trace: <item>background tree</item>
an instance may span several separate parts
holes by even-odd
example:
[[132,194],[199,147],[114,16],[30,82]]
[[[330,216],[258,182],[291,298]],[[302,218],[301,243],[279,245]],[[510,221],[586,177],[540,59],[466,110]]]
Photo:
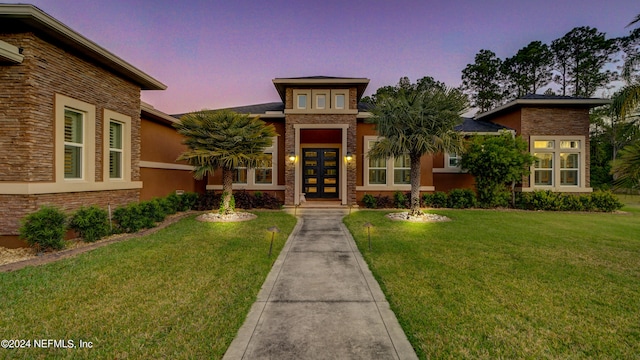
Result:
[[368,157],[374,159],[386,159],[390,157],[408,156],[410,160],[411,198],[410,216],[416,216],[421,214],[419,189],[420,185],[420,160],[423,155],[444,152],[454,153],[461,151],[462,139],[460,133],[454,130],[454,126],[459,123],[461,114],[467,109],[468,99],[459,89],[446,87],[444,83],[437,81],[430,77],[425,77],[407,86],[401,81],[392,92],[384,90],[377,94],[375,106],[370,110],[373,115],[368,121],[373,122],[381,138],[368,153]]
[[256,117],[254,118],[229,111],[207,111],[203,110],[185,115],[174,125],[179,133],[185,137],[184,144],[188,145],[188,150],[181,155],[177,160],[185,160],[195,168],[194,177],[199,180],[218,169],[222,169],[223,185],[223,194],[220,210],[222,214],[229,214],[233,212],[232,201],[233,170],[239,166],[255,167],[268,159],[262,150],[272,144],[272,137],[276,136],[275,128]]
[[611,57],[617,50],[616,41],[612,39],[606,39],[605,34],[595,28],[585,27],[576,27],[562,37],[553,41],[551,47],[555,62],[555,68],[559,73],[554,79],[561,87],[562,95],[569,95],[579,97],[590,97],[594,95],[597,89],[603,87],[616,78],[616,73],[604,69],[605,65],[611,62]]
[[501,67],[501,71],[503,75],[506,98],[513,99],[521,97],[528,94],[536,94],[540,88],[550,84],[552,77],[552,68],[553,60],[551,52],[548,46],[540,41],[534,41],[529,44],[520,50],[512,57],[505,59]]
[[530,174],[530,168],[536,158],[527,151],[528,144],[521,137],[515,137],[509,132],[505,132],[498,136],[475,136],[469,144],[461,160],[461,167],[475,177],[478,200],[481,206],[486,207],[506,206],[508,202],[506,194],[511,193],[511,204],[515,207],[515,184],[522,182],[523,177]]
[[503,98],[503,91],[500,85],[502,74],[500,70],[502,62],[491,50],[482,49],[475,57],[475,62],[472,64],[468,64],[462,72],[462,88],[466,93],[470,95],[472,106],[478,108],[481,113],[489,110],[499,104]]
[[614,188],[621,189],[637,190],[640,189],[640,142],[636,142],[621,149],[619,158],[612,162],[612,173],[614,176]]

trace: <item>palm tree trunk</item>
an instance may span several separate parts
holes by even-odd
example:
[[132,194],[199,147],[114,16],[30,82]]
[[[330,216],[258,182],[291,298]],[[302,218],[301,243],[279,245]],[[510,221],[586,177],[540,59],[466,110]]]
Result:
[[222,200],[221,198],[222,204],[220,210],[221,214],[228,214],[233,213],[234,210],[231,205],[232,193],[233,175],[233,171],[230,169],[224,168],[222,169],[223,177],[223,189]]
[[420,154],[410,154],[411,170],[410,176],[411,180],[411,204],[409,214],[411,216],[416,216],[421,215],[420,204],[420,195],[419,191],[420,185]]

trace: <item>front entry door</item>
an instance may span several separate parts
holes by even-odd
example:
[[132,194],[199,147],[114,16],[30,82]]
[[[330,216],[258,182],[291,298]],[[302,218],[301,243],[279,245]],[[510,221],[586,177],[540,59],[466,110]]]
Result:
[[339,178],[339,149],[335,148],[305,148],[303,151],[303,190],[306,198],[332,198],[337,199],[339,196],[338,188]]

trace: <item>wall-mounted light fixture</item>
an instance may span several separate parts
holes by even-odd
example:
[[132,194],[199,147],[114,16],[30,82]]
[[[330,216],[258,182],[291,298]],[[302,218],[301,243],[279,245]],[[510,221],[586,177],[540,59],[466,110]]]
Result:
[[287,154],[287,159],[289,164],[292,165],[294,164],[296,160],[296,156],[294,152],[289,152],[288,156]]
[[353,154],[351,152],[347,152],[346,157],[345,157],[347,162],[351,162],[353,159]]

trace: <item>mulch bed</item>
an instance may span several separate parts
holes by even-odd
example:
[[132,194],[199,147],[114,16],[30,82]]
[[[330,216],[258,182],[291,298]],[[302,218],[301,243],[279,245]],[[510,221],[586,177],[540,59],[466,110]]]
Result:
[[92,243],[85,243],[78,240],[75,247],[53,252],[46,253],[39,255],[34,255],[30,248],[25,251],[31,252],[31,256],[27,253],[28,258],[24,260],[20,260],[6,264],[0,265],[0,272],[8,272],[18,270],[28,266],[36,266],[50,263],[62,259],[71,257],[114,243],[154,233],[180,220],[197,212],[193,211],[189,211],[168,216],[164,221],[153,228],[142,230],[136,233],[113,235]]

